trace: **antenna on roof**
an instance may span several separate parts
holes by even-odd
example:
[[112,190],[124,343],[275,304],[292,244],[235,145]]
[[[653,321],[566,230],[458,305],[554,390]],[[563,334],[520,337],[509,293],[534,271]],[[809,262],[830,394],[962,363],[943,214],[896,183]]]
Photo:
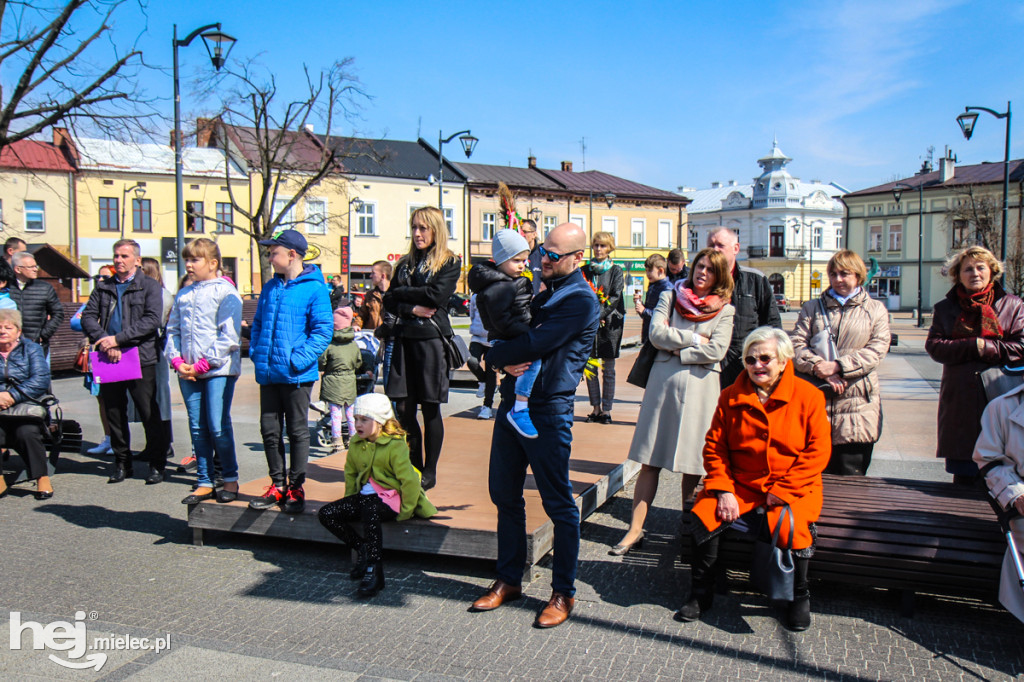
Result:
[[417,133],[417,139],[420,139],[421,135],[422,117],[423,116],[419,116],[418,118]]
[[585,137],[582,137],[580,141],[581,150],[582,156],[582,170],[586,172],[586,162],[585,158],[586,150],[586,146]]

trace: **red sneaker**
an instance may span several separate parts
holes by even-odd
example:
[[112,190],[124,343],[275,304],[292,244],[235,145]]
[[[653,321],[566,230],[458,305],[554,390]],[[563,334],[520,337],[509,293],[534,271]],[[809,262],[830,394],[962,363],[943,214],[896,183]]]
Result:
[[304,508],[304,489],[300,486],[295,487],[290,487],[286,493],[283,511],[290,514],[297,514],[302,512]]
[[264,510],[281,503],[285,498],[285,492],[273,484],[267,487],[262,496],[254,499],[249,502],[249,508],[256,510]]

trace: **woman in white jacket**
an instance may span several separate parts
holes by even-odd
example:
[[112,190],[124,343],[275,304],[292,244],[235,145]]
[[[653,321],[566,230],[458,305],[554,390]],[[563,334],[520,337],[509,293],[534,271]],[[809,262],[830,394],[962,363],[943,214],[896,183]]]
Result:
[[[1024,547],[1024,511],[1024,384],[993,400],[986,406],[981,419],[981,433],[976,443],[973,458],[992,496],[1003,510],[1015,509],[1018,515],[1009,522],[1018,549]],[[1004,607],[1020,620],[1024,622],[1024,592],[1019,585],[1011,550],[1008,546],[1001,572],[999,598]]]
[[[240,372],[240,340],[242,301],[235,287],[217,274],[222,261],[219,247],[211,239],[199,238],[187,244],[181,253],[194,282],[178,293],[168,321],[166,355],[170,364],[178,374],[180,387],[188,415],[190,432],[197,463],[198,488],[183,500],[182,504],[193,504],[216,497],[217,501],[223,503],[238,499],[238,469],[230,411],[234,387]],[[223,467],[224,488],[216,491],[212,481],[214,451]]]

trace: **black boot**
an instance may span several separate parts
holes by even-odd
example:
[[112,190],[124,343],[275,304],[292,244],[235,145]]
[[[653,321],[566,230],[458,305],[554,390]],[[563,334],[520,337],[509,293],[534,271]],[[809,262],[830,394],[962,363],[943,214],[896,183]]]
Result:
[[350,572],[349,576],[351,580],[361,580],[366,572],[368,561],[366,546],[365,541],[354,547],[357,557],[354,565]]
[[109,483],[118,483],[123,481],[127,478],[132,478],[133,473],[130,459],[127,465],[123,462],[116,462],[107,481]]
[[382,562],[377,561],[368,565],[363,576],[357,592],[360,597],[371,597],[385,587],[385,583]]
[[710,610],[713,603],[715,579],[715,566],[717,562],[720,536],[716,535],[699,545],[691,535],[692,548],[691,579],[691,588],[689,597],[685,604],[673,614],[674,619],[681,622],[692,622],[697,620],[705,613]]
[[809,568],[809,559],[796,557],[795,562],[794,591],[794,600],[788,604],[785,626],[792,631],[801,632],[809,628],[811,620],[808,572]]

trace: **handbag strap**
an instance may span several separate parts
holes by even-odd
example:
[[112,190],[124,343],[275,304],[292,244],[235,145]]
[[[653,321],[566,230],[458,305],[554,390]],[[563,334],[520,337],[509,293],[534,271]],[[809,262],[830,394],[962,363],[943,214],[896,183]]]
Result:
[[[772,532],[771,538],[772,546],[778,546],[778,541],[781,529],[787,513],[789,516],[789,524],[788,543],[785,549],[792,549],[794,538],[794,528],[795,524],[792,510],[790,505],[786,504],[783,508],[776,526]],[[767,513],[765,518],[767,523]]]
[[824,303],[823,299],[824,295],[817,300],[823,317],[824,327],[827,332],[831,349],[837,361],[839,356],[837,344],[837,338],[831,327],[827,308]]
[[[450,338],[445,336],[439,326],[435,320],[433,316],[429,318],[429,320],[437,330],[439,334],[439,337],[443,339]],[[453,334],[454,336],[454,331]]]

